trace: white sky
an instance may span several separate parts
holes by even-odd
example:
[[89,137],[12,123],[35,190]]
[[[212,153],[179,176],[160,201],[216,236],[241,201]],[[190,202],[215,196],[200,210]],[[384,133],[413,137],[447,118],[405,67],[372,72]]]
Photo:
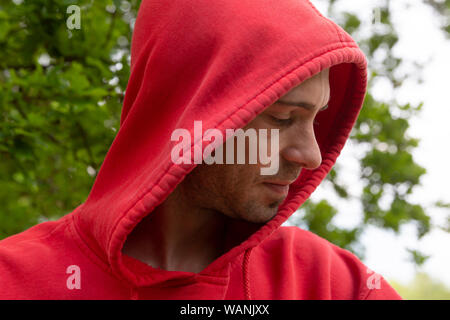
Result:
[[[426,62],[422,71],[423,83],[418,85],[416,77],[406,80],[400,89],[395,92],[395,98],[401,103],[410,102],[414,105],[423,100],[424,105],[419,115],[410,121],[409,136],[420,138],[420,143],[413,154],[415,161],[427,170],[421,181],[421,185],[415,189],[410,201],[427,207],[439,199],[450,203],[450,170],[449,166],[450,152],[450,84],[448,77],[450,70],[450,41],[445,39],[444,34],[439,28],[438,17],[431,8],[418,1],[396,0],[391,2],[392,20],[399,35],[399,40],[393,52],[404,60],[403,67],[396,71],[402,74],[409,69],[413,62]],[[421,269],[437,280],[443,281],[450,289],[450,234],[437,230],[431,232],[419,241],[412,225],[402,227],[400,237],[391,232],[371,227],[362,235],[362,241],[366,248],[366,258],[363,263],[389,280],[394,279],[405,284],[413,279],[416,270],[412,262],[408,260],[409,256],[406,248],[418,249],[431,256]],[[338,207],[340,212],[335,221],[338,226],[351,227],[361,220],[361,206],[358,200],[352,202],[342,201],[331,192],[325,183],[312,196],[313,201],[325,198]],[[359,164],[355,156],[362,153],[361,148],[348,143],[339,158],[337,164],[342,166],[342,179],[349,188],[350,193],[357,196],[361,193],[361,184],[358,177],[359,171]],[[365,24],[371,22],[373,14],[373,7],[382,2],[375,0],[342,0],[337,2],[337,11],[344,10],[355,12]],[[377,99],[384,100],[394,94],[390,87],[381,82],[376,84],[372,93]],[[442,225],[450,209],[431,209],[426,212],[431,216],[433,224]],[[311,2],[326,16],[326,1],[312,0]]]

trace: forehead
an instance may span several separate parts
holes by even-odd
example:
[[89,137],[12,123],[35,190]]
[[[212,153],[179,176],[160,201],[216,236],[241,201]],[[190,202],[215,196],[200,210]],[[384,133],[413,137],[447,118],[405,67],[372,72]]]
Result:
[[313,100],[310,102],[314,104],[319,103],[324,99],[328,99],[330,94],[329,77],[329,69],[322,70],[323,71],[304,81],[299,85],[293,88],[287,93],[283,97],[282,95],[283,100],[293,101],[297,101],[301,99]]

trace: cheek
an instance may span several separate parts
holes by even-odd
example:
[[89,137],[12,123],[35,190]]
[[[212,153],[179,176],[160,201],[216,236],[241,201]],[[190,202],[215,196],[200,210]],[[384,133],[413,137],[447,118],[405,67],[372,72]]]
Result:
[[234,180],[239,176],[239,169],[237,165],[211,164],[209,165],[204,163],[197,166],[187,177],[187,185],[198,193],[209,197],[213,194],[219,194],[238,185],[238,182]]
[[259,165],[237,164],[217,164],[208,172],[208,176],[202,179],[211,179],[215,182],[209,181],[209,187],[219,196],[223,196],[232,201],[238,201],[242,199],[247,198],[249,194],[253,192],[255,183],[259,177]]

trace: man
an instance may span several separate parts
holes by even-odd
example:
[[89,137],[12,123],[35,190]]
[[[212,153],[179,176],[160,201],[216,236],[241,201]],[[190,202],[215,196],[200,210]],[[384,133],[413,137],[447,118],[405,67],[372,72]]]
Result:
[[[164,269],[199,272],[224,252],[223,243],[226,236],[236,237],[235,233],[226,232],[226,226],[237,219],[260,224],[266,223],[276,215],[279,206],[286,197],[290,186],[298,177],[302,169],[315,169],[321,164],[321,154],[314,136],[313,121],[320,109],[315,106],[326,106],[330,95],[328,68],[293,89],[281,99],[269,107],[248,124],[244,129],[273,128],[280,130],[279,141],[281,164],[277,174],[265,176],[260,174],[261,164],[237,164],[237,147],[234,148],[235,161],[231,164],[226,164],[223,158],[223,164],[200,164],[182,181],[163,203],[159,206],[138,225],[128,237],[125,243],[124,252],[152,266],[160,266]],[[249,138],[245,152],[249,156]],[[231,139],[235,147],[238,143]],[[231,144],[228,139],[226,145]]]
[[[370,270],[352,254],[309,232],[296,227],[281,226],[302,204],[330,171],[346,141],[362,105],[366,89],[366,59],[357,45],[345,31],[319,13],[307,0],[259,0],[178,1],[144,0],[141,4],[132,40],[131,72],[121,117],[121,127],[104,161],[87,200],[71,213],[56,221],[43,223],[0,242],[0,297],[14,299],[354,299],[402,299],[380,275]],[[238,135],[228,135],[227,130],[255,131],[257,139],[244,139],[244,148],[240,148]],[[264,152],[260,152],[257,162],[249,161],[255,149],[266,150],[269,161],[264,161]],[[275,163],[273,172],[262,171]]]

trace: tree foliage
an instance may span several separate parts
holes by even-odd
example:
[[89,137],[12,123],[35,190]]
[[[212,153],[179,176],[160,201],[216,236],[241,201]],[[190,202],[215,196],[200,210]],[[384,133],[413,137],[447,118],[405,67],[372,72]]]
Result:
[[[1,2],[0,11],[0,91],[0,158],[0,200],[3,204],[0,216],[0,239],[17,233],[41,221],[57,218],[71,211],[86,199],[95,177],[119,127],[121,106],[129,74],[129,45],[132,31],[131,27],[139,2],[98,1],[26,0]],[[81,7],[81,28],[71,30],[66,26],[67,8],[71,3]]]
[[[20,232],[39,222],[60,217],[70,212],[86,199],[101,164],[119,128],[120,112],[129,75],[130,42],[134,23],[140,0],[101,0],[16,0],[0,2],[0,177],[0,239]],[[418,140],[408,137],[408,119],[421,110],[421,105],[400,105],[395,101],[377,101],[372,95],[370,89],[378,78],[387,79],[395,89],[401,85],[403,78],[396,77],[394,71],[401,63],[401,58],[394,55],[392,50],[399,38],[392,24],[388,3],[379,8],[381,29],[365,37],[358,35],[361,25],[359,17],[353,13],[332,11],[338,0],[325,0],[330,3],[328,15],[356,38],[370,61],[370,75],[369,92],[351,138],[354,142],[368,150],[362,159],[360,177],[364,184],[361,197],[363,222],[351,230],[338,228],[332,220],[339,211],[325,200],[316,203],[309,201],[301,208],[304,227],[363,257],[359,237],[368,224],[398,232],[401,225],[414,222],[420,238],[431,230],[430,218],[421,204],[411,203],[407,197],[420,182],[426,170],[414,162],[411,152],[418,144]],[[339,168],[335,167],[327,178],[340,198],[348,200],[351,196],[339,178]],[[66,24],[68,17],[67,9],[72,3],[81,7],[81,28],[70,30]],[[449,0],[441,1],[423,0],[445,16],[442,10],[450,7]],[[387,208],[380,205],[380,199],[389,192],[393,199]],[[449,32],[448,19],[443,18],[442,29]],[[384,52],[382,61],[375,59],[380,52]]]

